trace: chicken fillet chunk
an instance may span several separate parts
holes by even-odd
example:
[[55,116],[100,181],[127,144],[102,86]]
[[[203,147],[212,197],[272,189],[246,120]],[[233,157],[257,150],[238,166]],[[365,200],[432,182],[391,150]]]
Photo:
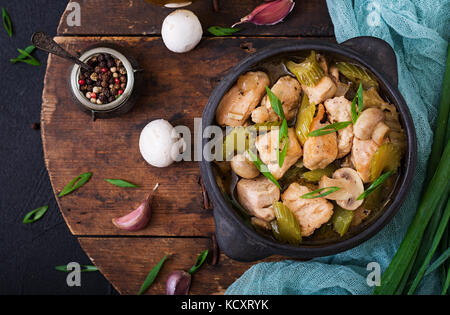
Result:
[[251,113],[260,102],[265,92],[265,87],[269,85],[270,81],[268,76],[265,72],[258,71],[256,72],[248,72],[240,76],[237,82],[225,95],[222,99],[216,111],[216,120],[220,126],[242,126],[250,116]]
[[325,223],[329,221],[333,213],[333,205],[324,198],[306,199],[299,198],[305,194],[311,192],[311,190],[305,186],[302,186],[297,183],[292,183],[282,195],[283,204],[285,205],[293,212],[297,219],[301,228],[301,232],[302,236],[309,236],[313,234],[315,230]]

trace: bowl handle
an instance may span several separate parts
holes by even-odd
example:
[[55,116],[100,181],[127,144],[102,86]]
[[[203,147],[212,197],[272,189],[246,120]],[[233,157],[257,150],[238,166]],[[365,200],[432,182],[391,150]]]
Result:
[[269,250],[268,250],[266,245],[262,244],[245,233],[242,230],[236,223],[232,222],[219,210],[215,208],[214,211],[214,217],[216,228],[216,238],[220,249],[229,257],[234,260],[247,262],[259,260],[274,254]]
[[398,86],[398,81],[397,62],[395,53],[391,46],[385,41],[376,37],[366,36],[361,36],[350,39],[342,43],[342,45],[347,46],[361,55],[388,78],[389,82],[396,87]]

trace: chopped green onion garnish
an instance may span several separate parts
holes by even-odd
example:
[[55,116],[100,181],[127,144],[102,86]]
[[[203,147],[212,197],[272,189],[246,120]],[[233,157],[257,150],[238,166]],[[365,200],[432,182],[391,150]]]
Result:
[[130,188],[134,188],[139,187],[138,185],[128,182],[124,180],[118,179],[105,179],[106,182],[110,183],[119,187]]
[[168,255],[165,255],[161,261],[150,271],[140,289],[138,293],[138,295],[140,295],[144,293],[152,284],[157,276],[164,263],[167,258]]
[[377,189],[386,181],[388,177],[392,175],[393,171],[388,171],[379,177],[370,185],[368,189],[363,192],[357,199],[357,200],[361,200],[367,198],[367,196]]
[[250,157],[250,159],[260,172],[271,181],[280,189],[282,189],[278,182],[269,170],[267,166],[250,150],[247,150],[248,153]]
[[[323,197],[335,192],[341,189],[340,187],[332,186],[328,187],[321,188],[305,194],[300,197],[300,198],[305,199],[313,199]],[[320,192],[324,191],[326,192],[322,193]]]
[[91,178],[92,174],[91,172],[87,172],[80,175],[76,177],[69,183],[68,183],[58,195],[58,197],[62,197],[69,194],[84,185]]
[[[266,86],[266,91],[272,108],[277,115],[281,118],[282,122],[279,134],[277,153],[277,160],[280,168],[282,167],[287,152],[288,142],[288,130],[287,121],[285,117],[283,108],[281,102],[277,96]],[[281,144],[284,138],[285,142],[284,147],[280,153]]]
[[[363,87],[361,83],[360,84],[357,93],[352,102],[351,106],[351,110],[352,120],[353,124],[355,124],[361,113],[363,109]],[[356,108],[356,101],[358,101],[358,108]]]
[[5,8],[2,7],[2,19],[4,27],[10,38],[11,36],[12,38],[13,32],[12,23],[10,18]]
[[[98,271],[98,269],[96,266],[90,265],[80,265],[81,269],[80,268],[80,272],[89,272]],[[67,269],[67,265],[62,265],[60,266],[56,266],[55,269],[59,271],[68,272],[72,271]]]
[[216,36],[228,36],[240,31],[240,29],[238,28],[233,28],[216,26],[212,26],[207,29],[209,33],[210,33]]
[[27,224],[30,223],[37,221],[42,218],[47,211],[48,210],[48,206],[42,206],[26,214],[26,215],[23,220],[23,223]]
[[308,134],[308,137],[314,137],[321,136],[332,133],[345,128],[351,124],[353,122],[347,121],[345,122],[337,122],[318,129],[313,131]]
[[208,255],[209,251],[207,250],[205,250],[199,255],[194,266],[192,266],[188,272],[188,273],[192,275],[194,273],[202,266],[206,259]]

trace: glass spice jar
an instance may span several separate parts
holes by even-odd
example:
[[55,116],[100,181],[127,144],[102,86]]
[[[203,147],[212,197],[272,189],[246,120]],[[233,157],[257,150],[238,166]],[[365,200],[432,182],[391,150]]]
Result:
[[142,75],[137,63],[133,58],[126,57],[123,49],[116,45],[106,44],[92,46],[82,53],[79,59],[84,62],[88,62],[92,58],[101,54],[106,54],[110,55],[114,58],[120,60],[126,71],[126,86],[121,95],[113,101],[102,104],[93,103],[85,96],[86,92],[81,90],[79,78],[82,70],[80,66],[75,64],[70,72],[69,81],[69,86],[73,101],[82,108],[82,110],[91,115],[94,120],[98,118],[106,118],[115,117],[129,111],[135,104],[139,92],[142,79]]

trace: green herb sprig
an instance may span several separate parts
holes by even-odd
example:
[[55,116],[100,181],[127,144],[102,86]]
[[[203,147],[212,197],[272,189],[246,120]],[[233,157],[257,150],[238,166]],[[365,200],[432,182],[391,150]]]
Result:
[[105,181],[116,186],[126,188],[135,188],[140,187],[137,185],[124,180],[118,179],[105,179]]
[[[281,102],[277,96],[266,86],[266,92],[268,96],[272,108],[277,115],[282,119],[282,123],[280,128],[279,135],[277,151],[277,159],[280,169],[283,165],[287,153],[288,143],[288,129],[287,122]],[[284,139],[284,146],[281,152],[279,151],[282,143]]]
[[[353,124],[355,124],[361,113],[363,109],[363,87],[361,83],[360,83],[357,93],[354,98],[351,104],[351,112],[352,120]],[[356,107],[356,102],[358,102],[358,107]]]
[[156,278],[159,272],[162,267],[168,256],[169,255],[165,255],[161,261],[150,271],[140,289],[138,293],[138,295],[140,295],[144,293],[152,284]]
[[353,122],[349,121],[344,121],[346,122],[337,122],[323,127],[315,130],[309,133],[307,137],[314,137],[321,136],[332,133],[345,128],[351,124]]
[[[328,187],[326,187],[320,188],[311,192],[305,194],[301,196],[300,197],[300,198],[305,199],[313,199],[317,198],[324,197],[341,189],[340,187],[332,186]],[[322,191],[325,191],[323,194]]]
[[369,188],[364,191],[357,199],[357,200],[361,200],[367,198],[368,194],[369,195],[381,186],[387,179],[389,177],[392,175],[393,171],[388,171],[377,178],[369,187]]
[[248,153],[250,157],[250,159],[260,172],[271,181],[280,189],[282,189],[279,183],[278,182],[269,170],[267,166],[250,150],[247,150]]
[[33,210],[26,214],[23,220],[23,223],[27,224],[35,222],[42,218],[47,211],[48,210],[48,206],[43,206]]
[[238,28],[233,28],[216,26],[212,26],[207,29],[210,34],[217,36],[228,36],[240,31],[240,29]]
[[9,36],[10,37],[14,36],[13,35],[13,29],[11,19],[6,10],[3,6],[2,8],[2,17],[3,25],[5,29]]
[[[96,266],[90,265],[81,265],[79,266],[83,269],[80,269],[80,272],[94,272],[99,270]],[[71,272],[71,270],[68,270],[67,265],[59,265],[61,266],[56,266],[55,269],[59,271],[67,272]]]
[[194,265],[195,266],[192,266],[188,272],[188,273],[192,275],[194,273],[202,266],[206,259],[208,255],[209,251],[207,250],[205,250],[198,256],[196,261]]
[[89,181],[89,180],[92,176],[92,172],[88,172],[80,175],[76,177],[64,187],[62,191],[58,194],[58,197],[62,197],[67,195],[71,193],[79,188]]

